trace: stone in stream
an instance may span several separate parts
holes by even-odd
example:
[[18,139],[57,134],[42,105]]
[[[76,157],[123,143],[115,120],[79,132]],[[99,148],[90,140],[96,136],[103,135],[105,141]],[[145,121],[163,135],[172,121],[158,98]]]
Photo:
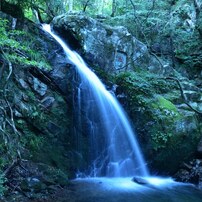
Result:
[[136,176],[132,178],[132,181],[136,183],[141,185],[145,185],[149,184],[147,180],[141,177],[137,176]]

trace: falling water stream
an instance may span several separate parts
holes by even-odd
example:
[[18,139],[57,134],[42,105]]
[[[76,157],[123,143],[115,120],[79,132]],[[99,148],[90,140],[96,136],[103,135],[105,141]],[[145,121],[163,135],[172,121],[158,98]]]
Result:
[[[105,87],[95,74],[89,69],[81,57],[75,52],[70,50],[66,44],[55,34],[51,30],[50,25],[43,24],[43,29],[52,35],[55,39],[62,47],[67,57],[76,68],[80,78],[80,83],[77,88],[77,125],[82,130],[88,127],[89,139],[88,143],[89,151],[89,167],[83,173],[86,178],[82,179],[78,178],[72,182],[76,191],[67,194],[65,197],[68,201],[92,202],[96,201],[103,202],[123,202],[121,201],[132,202],[136,201],[143,202],[163,201],[180,202],[196,202],[202,201],[202,192],[190,184],[177,183],[170,178],[151,177],[150,175],[131,126],[124,111],[116,99]],[[143,186],[131,181],[131,176],[141,176],[147,183]],[[81,147],[80,136],[78,133],[77,138],[77,147]],[[80,115],[85,113],[85,121]]]
[[87,175],[91,177],[98,177],[102,176],[115,177],[127,177],[136,175],[141,176],[148,176],[149,173],[142,155],[134,133],[124,111],[114,96],[109,92],[95,74],[87,66],[81,57],[75,52],[70,50],[66,44],[56,35],[51,30],[50,25],[43,25],[43,28],[53,36],[63,48],[69,60],[74,64],[78,71],[81,82],[78,92],[78,107],[84,111],[88,120],[87,122],[90,128],[89,133],[89,146],[90,148],[89,153],[90,163]]

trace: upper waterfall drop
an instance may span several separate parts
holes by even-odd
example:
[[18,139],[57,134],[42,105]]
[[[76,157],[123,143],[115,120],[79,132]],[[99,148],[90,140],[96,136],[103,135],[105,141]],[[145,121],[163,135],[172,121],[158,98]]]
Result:
[[[105,87],[99,79],[87,66],[81,57],[75,52],[70,50],[63,40],[51,31],[51,26],[43,23],[43,29],[54,37],[57,42],[61,45],[69,60],[76,66],[81,82],[80,86],[78,87],[77,98],[78,105],[77,110],[82,110],[83,114],[85,114],[85,120],[80,116],[77,121],[82,123],[76,123],[81,127],[81,131],[83,130],[82,121],[87,125],[85,129],[88,128],[89,144],[88,159],[89,165],[89,169],[86,170],[85,175],[92,177],[98,177],[102,176],[113,177],[129,177],[137,175],[142,176],[148,176],[149,174],[147,167],[138,145],[135,135],[124,111],[114,96],[107,91]],[[77,114],[81,116],[81,112]]]

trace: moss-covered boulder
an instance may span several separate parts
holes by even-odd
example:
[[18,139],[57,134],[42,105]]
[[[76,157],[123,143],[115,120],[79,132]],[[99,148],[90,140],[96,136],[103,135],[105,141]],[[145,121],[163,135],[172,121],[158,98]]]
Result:
[[183,102],[177,84],[158,77],[159,76],[146,72],[131,72],[129,73],[124,73],[117,76],[117,83],[119,86],[117,90],[118,95],[125,94],[126,98],[120,101],[124,104],[130,115],[132,120],[135,125],[141,145],[149,166],[153,171],[165,173],[175,173],[182,162],[187,160],[194,156],[201,134],[199,118],[196,113],[188,109],[184,110],[177,107]]

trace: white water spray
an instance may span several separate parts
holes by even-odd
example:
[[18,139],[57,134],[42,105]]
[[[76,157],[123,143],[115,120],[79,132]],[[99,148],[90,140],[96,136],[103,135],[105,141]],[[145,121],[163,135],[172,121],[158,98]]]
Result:
[[113,177],[128,177],[137,175],[142,176],[148,176],[149,174],[144,160],[139,148],[135,135],[124,111],[114,96],[107,91],[105,87],[95,74],[89,69],[81,57],[75,52],[70,50],[66,44],[55,34],[51,30],[50,25],[43,24],[43,29],[52,35],[55,39],[62,47],[68,58],[76,67],[81,80],[84,92],[79,88],[79,107],[83,108],[88,118],[87,122],[90,128],[89,131],[89,148],[90,146],[89,155],[89,169],[85,174],[91,177],[98,177],[102,176]]

